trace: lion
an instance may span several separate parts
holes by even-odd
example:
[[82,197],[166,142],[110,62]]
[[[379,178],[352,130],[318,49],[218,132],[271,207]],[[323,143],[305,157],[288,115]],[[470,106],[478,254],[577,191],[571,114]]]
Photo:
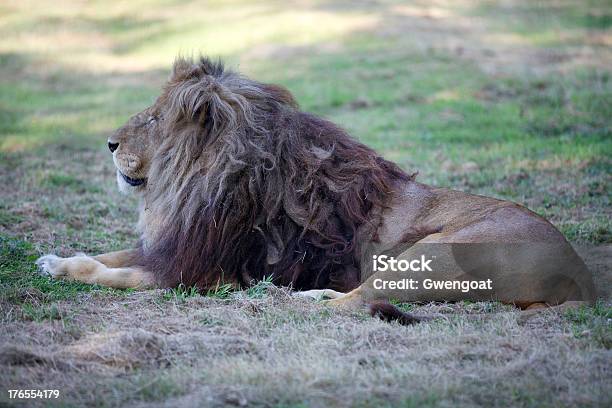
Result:
[[[324,298],[327,305],[354,308],[370,305],[372,313],[411,324],[421,319],[399,311],[387,302],[391,299],[413,302],[475,300],[495,300],[528,309],[593,301],[593,283],[585,265],[559,231],[546,220],[517,203],[425,185],[329,121],[300,110],[292,94],[283,87],[257,82],[224,67],[221,62],[204,57],[197,60],[177,58],[169,79],[154,104],[132,117],[108,139],[120,191],[139,196],[138,243],[135,248],[93,256],[81,254],[66,259],[47,254],[36,261],[41,270],[48,276],[119,288],[168,288],[182,285],[203,290],[225,282],[241,288],[266,278],[306,296]],[[433,271],[414,272],[410,277],[438,282],[469,281],[475,277],[492,281],[492,287],[467,292],[452,285],[424,288],[378,290],[378,284],[398,277],[388,272],[372,270],[373,259],[384,254],[407,262],[425,256],[439,264]]]

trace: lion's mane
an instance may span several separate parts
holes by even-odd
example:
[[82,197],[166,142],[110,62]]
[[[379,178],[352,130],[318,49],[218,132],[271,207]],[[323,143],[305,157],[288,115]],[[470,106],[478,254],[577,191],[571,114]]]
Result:
[[383,159],[368,147],[350,137],[345,131],[330,122],[299,110],[291,94],[283,88],[256,82],[224,68],[221,63],[202,58],[198,61],[180,59],[175,62],[173,73],[157,103],[162,113],[162,140],[152,161],[145,201],[160,216],[158,232],[152,241],[144,244],[142,261],[157,277],[162,286],[175,286],[180,283],[205,289],[221,281],[248,285],[267,276],[276,283],[300,289],[325,288],[348,290],[360,284],[356,237],[358,229],[368,231],[371,239],[380,221],[380,213],[387,203],[397,182],[411,178],[396,165]]

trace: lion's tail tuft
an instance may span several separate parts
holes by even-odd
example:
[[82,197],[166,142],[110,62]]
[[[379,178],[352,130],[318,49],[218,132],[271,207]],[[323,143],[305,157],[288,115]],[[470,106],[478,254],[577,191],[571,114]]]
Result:
[[396,321],[402,325],[412,325],[429,319],[425,317],[415,315],[401,311],[399,308],[386,301],[376,301],[368,304],[369,309],[371,316],[376,317],[388,322]]

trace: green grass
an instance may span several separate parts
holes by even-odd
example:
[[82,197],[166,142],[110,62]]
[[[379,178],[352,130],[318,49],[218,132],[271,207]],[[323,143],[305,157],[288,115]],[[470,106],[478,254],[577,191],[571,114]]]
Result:
[[[52,279],[40,275],[34,263],[38,255],[31,243],[25,241],[0,234],[0,305],[8,304],[17,306],[18,318],[27,321],[41,322],[58,320],[67,331],[75,329],[71,326],[72,314],[76,313],[76,310],[66,311],[59,308],[58,304],[62,301],[78,299],[79,295],[85,293],[94,293],[99,296],[108,296],[120,299],[131,291],[113,289],[100,286]],[[12,319],[8,313],[3,319]]]
[[269,289],[274,286],[272,279],[272,275],[268,277],[265,277],[260,281],[246,289],[245,293],[247,297],[253,299],[257,299],[265,297],[268,293]]
[[567,310],[564,317],[572,323],[572,331],[575,337],[579,338],[584,337],[590,337],[598,344],[608,350],[612,348],[612,328],[610,324],[612,320],[612,307],[599,299],[593,307],[588,307],[584,306],[579,308]]
[[[580,2],[566,2],[538,1],[513,4],[509,3],[505,5],[493,2],[485,2],[477,9],[477,13],[484,16],[497,18],[495,26],[497,30],[504,31],[510,30],[519,36],[539,46],[553,46],[560,47],[580,44],[581,32],[609,30],[612,26],[612,14],[607,0],[588,0]],[[564,32],[563,38],[559,34],[560,30]]]
[[6,228],[7,228],[20,222],[24,220],[24,218],[18,215],[12,214],[8,212],[1,207],[0,208],[0,225]]
[[59,280],[52,280],[47,277],[40,275],[34,262],[38,256],[32,244],[22,240],[4,236],[0,236],[0,293],[4,299],[16,303],[28,300],[28,295],[32,294],[45,303],[68,299],[74,299],[79,292],[99,291],[110,292],[115,292],[115,290],[98,286]]
[[200,294],[195,287],[190,287],[188,288],[181,284],[176,288],[171,288],[164,292],[163,297],[165,300],[169,300],[184,301],[191,297],[199,296]]
[[[176,301],[183,302],[192,297],[203,296],[218,299],[229,299],[232,295],[241,291],[241,288],[236,288],[230,284],[220,284],[202,293],[195,287],[187,287],[181,283],[177,288],[172,288],[165,291],[163,295],[163,298],[168,301]],[[242,293],[249,299],[260,299],[267,296],[269,289],[273,287],[272,277],[265,277],[265,278],[249,287],[243,289]]]

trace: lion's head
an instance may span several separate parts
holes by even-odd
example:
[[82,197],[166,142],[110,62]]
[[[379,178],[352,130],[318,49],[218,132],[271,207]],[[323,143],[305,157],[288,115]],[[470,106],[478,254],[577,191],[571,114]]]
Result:
[[277,283],[302,288],[328,287],[344,290],[359,283],[356,234],[360,231],[375,231],[379,221],[375,208],[384,208],[396,182],[410,178],[403,171],[348,135],[332,123],[300,111],[290,93],[283,88],[250,80],[202,57],[199,61],[180,59],[175,62],[171,77],[153,106],[136,115],[109,139],[121,189],[138,191],[144,200],[141,218],[143,263],[156,274],[161,284],[171,286],[181,283],[205,288],[221,279],[243,284],[271,275]]
[[113,160],[116,167],[117,181],[121,192],[142,191],[146,188],[147,177],[156,148],[159,143],[160,132],[158,119],[153,110],[150,108],[135,115],[123,126],[114,133],[108,140],[108,146],[113,156]]

